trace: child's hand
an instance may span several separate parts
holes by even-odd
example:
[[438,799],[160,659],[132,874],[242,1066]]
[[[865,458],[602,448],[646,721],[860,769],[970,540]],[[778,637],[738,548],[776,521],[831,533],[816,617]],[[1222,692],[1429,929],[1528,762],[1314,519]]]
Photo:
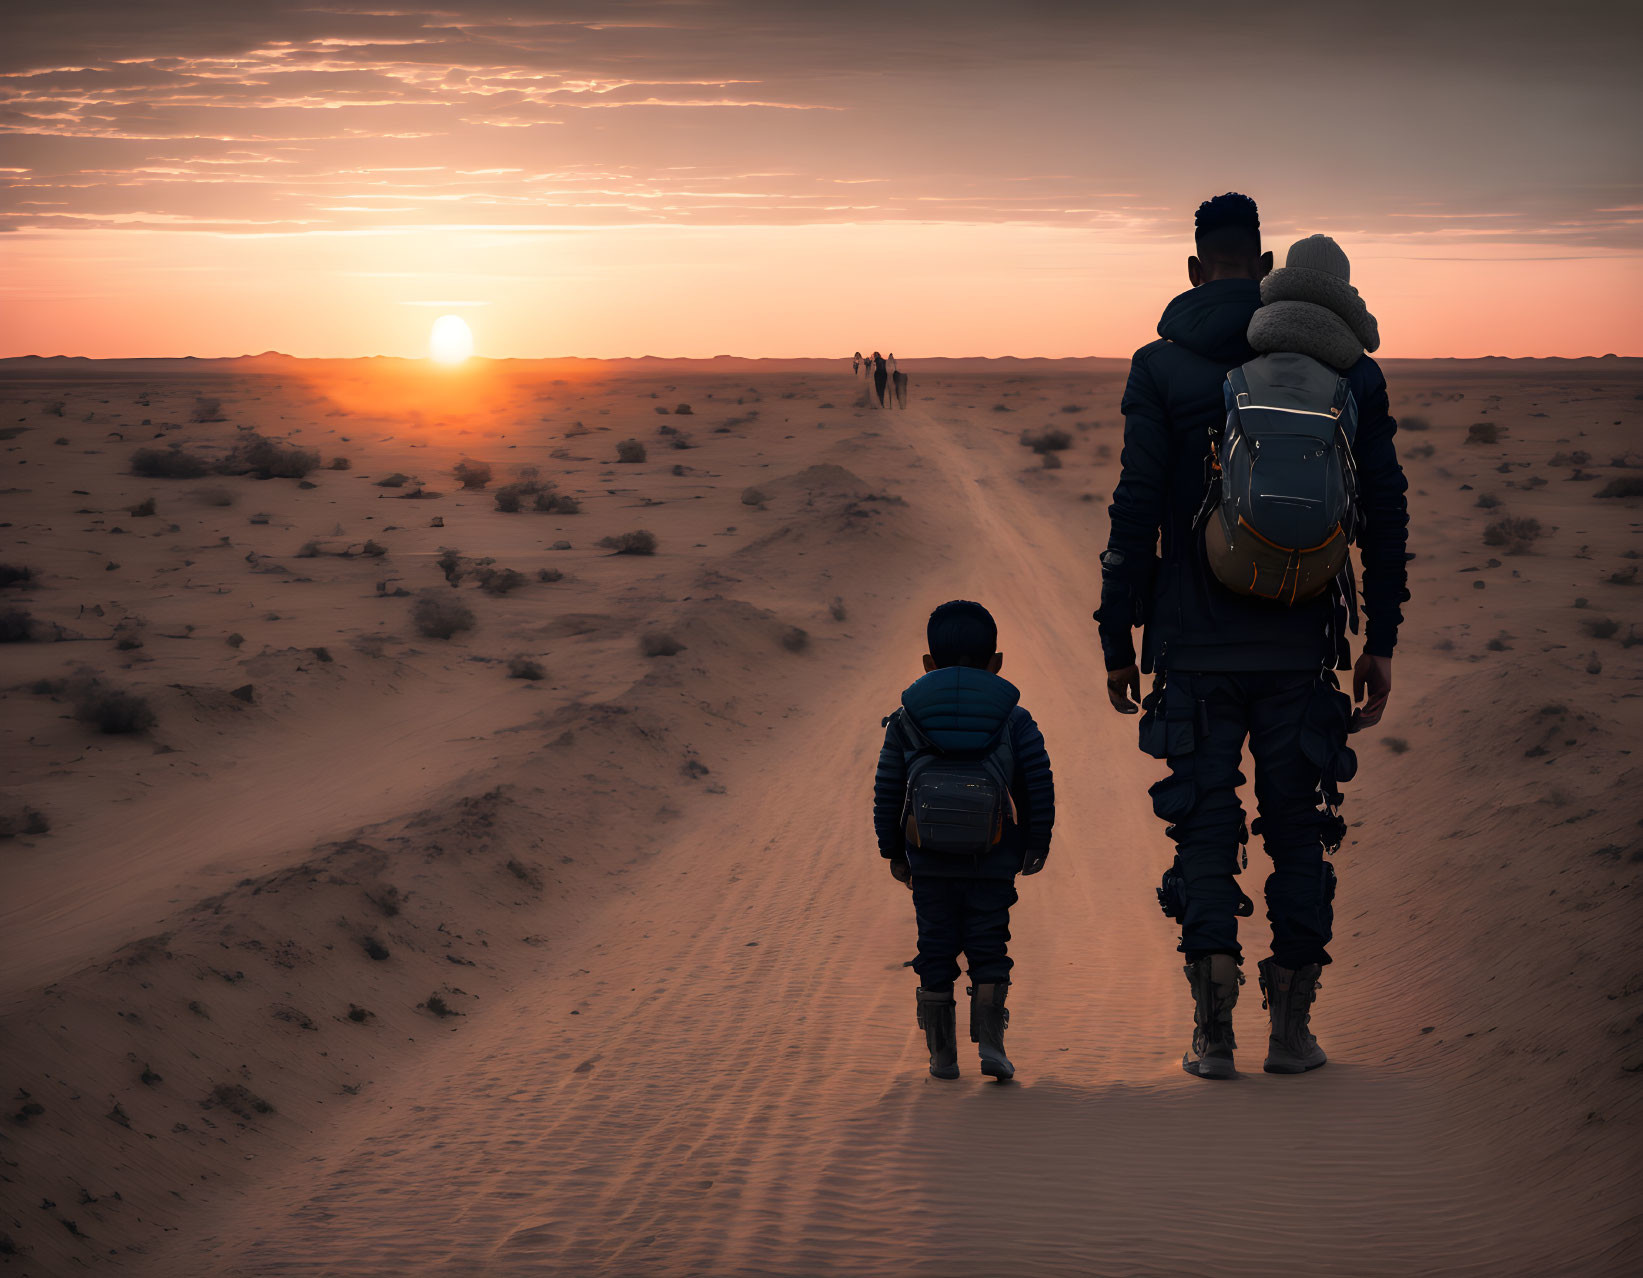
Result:
[[890,858],[889,867],[893,878],[911,890],[911,870],[909,861],[904,858]]

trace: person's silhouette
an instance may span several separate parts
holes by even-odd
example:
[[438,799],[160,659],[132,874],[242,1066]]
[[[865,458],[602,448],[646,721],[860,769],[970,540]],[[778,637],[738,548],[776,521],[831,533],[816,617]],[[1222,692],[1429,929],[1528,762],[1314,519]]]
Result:
[[853,375],[860,375],[862,364],[862,354],[859,350],[854,353],[852,364]]
[[883,407],[885,403],[886,386],[888,381],[888,371],[885,359],[879,352],[875,351],[872,356],[873,380],[879,406]]

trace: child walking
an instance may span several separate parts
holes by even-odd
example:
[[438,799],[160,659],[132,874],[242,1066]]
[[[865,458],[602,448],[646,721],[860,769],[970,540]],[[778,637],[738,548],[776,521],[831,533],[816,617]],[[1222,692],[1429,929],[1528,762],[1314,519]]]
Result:
[[954,986],[961,952],[968,964],[971,1041],[978,1043],[982,1073],[1006,1081],[1015,1071],[1004,1050],[1005,1004],[1013,963],[1007,952],[1010,908],[1017,900],[1015,875],[1038,873],[1047,858],[1054,819],[1054,782],[1043,738],[1012,684],[998,676],[1002,665],[995,620],[981,604],[960,600],[942,604],[928,618],[925,674],[902,693],[901,707],[884,720],[886,732],[875,779],[874,818],[879,848],[895,879],[911,888],[918,934],[917,1022],[925,1032],[932,1076],[946,1080],[959,1077]]

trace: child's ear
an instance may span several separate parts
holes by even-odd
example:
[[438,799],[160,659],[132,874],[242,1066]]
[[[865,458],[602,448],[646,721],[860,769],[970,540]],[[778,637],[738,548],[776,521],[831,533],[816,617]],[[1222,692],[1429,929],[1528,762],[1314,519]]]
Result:
[[1003,661],[1003,654],[1000,652],[995,652],[988,662],[986,669],[995,675],[999,673],[1002,667]]
[[923,657],[923,668],[927,673],[935,671],[937,667],[935,662],[933,656],[927,653]]

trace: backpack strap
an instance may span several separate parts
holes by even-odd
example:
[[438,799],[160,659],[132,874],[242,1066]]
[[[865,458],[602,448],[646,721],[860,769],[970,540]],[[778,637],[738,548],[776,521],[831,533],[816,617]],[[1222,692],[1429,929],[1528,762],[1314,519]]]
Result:
[[894,724],[902,740],[903,753],[908,756],[935,751],[934,745],[907,713],[904,707],[898,707],[886,720],[887,725]]

